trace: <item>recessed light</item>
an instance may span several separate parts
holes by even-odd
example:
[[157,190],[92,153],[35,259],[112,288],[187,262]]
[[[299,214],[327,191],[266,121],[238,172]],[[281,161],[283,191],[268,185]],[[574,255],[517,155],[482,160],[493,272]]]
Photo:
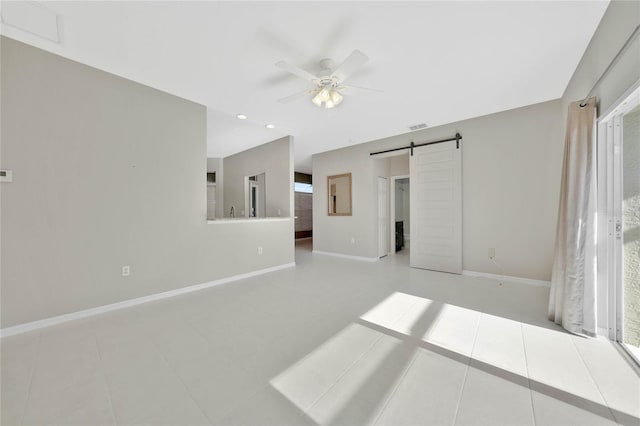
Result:
[[275,127],[275,125],[271,124],[267,124],[264,126],[268,129],[274,129]]
[[243,120],[247,119],[247,116],[244,114],[238,114],[235,116],[239,119]]

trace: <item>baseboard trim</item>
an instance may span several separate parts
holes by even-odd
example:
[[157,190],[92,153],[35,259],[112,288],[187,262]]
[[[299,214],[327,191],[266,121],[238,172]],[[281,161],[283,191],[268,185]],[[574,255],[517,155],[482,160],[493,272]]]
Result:
[[313,250],[312,253],[314,254],[318,254],[336,257],[344,258],[354,260],[370,262],[375,262],[379,260],[379,258],[377,257],[370,258],[368,257],[349,255],[337,253],[321,251]]
[[500,275],[488,273],[465,270],[463,270],[462,274],[467,276],[487,278],[492,280],[505,281],[522,284],[532,285],[537,286],[550,287],[551,283],[548,281],[538,280],[526,278],[512,276]]
[[284,264],[245,273],[235,275],[208,282],[132,299],[70,313],[0,329],[0,338],[6,337],[56,325],[67,322],[100,314],[151,302],[169,298],[180,295],[213,287],[227,283],[257,276],[296,266],[295,262]]

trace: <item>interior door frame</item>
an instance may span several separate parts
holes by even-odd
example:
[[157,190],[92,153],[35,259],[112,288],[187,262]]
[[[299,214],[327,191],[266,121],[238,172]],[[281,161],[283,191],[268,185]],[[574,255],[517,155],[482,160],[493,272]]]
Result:
[[607,310],[605,329],[607,337],[611,340],[617,342],[634,361],[640,364],[640,359],[623,343],[624,303],[623,241],[621,236],[622,228],[622,159],[623,151],[622,116],[640,104],[640,79],[632,86],[598,119],[597,138],[598,159],[597,163],[598,223],[597,272],[598,286],[598,296],[603,297],[603,301],[598,303],[598,307]]
[[[376,188],[378,197],[378,210],[377,214],[378,220],[377,219],[378,229],[378,259],[390,255],[390,230],[389,225],[390,209],[390,183],[390,178],[382,176],[377,176],[376,182],[378,183]],[[386,246],[385,253],[381,255],[380,252],[380,211],[379,212],[380,202],[379,198],[380,196],[380,185],[381,179],[385,179],[386,193],[386,197],[385,204],[387,216],[386,231]]]
[[396,180],[405,179],[409,179],[409,185],[410,183],[410,175],[406,174],[407,175],[402,175],[390,176],[389,180],[390,184],[390,205],[389,220],[390,224],[389,229],[390,254],[396,254],[395,237],[395,188]]

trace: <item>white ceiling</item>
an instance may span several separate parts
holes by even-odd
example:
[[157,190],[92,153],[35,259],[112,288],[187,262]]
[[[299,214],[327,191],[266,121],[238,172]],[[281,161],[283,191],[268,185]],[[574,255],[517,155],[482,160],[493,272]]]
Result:
[[[72,59],[208,106],[208,156],[223,157],[291,133],[295,139],[296,171],[311,171],[311,154],[410,131],[407,126],[426,122],[430,127],[561,97],[609,2],[605,1],[493,2],[232,2],[46,2],[43,7],[59,14],[61,40],[59,44],[4,24],[2,34]],[[384,92],[360,91],[347,95],[342,105],[330,111],[318,108],[305,98],[283,105],[276,100],[309,87],[308,83],[273,66],[281,59],[315,73],[319,71],[318,60],[329,56],[338,64],[357,48],[369,56],[370,61],[350,78],[347,83],[379,89]],[[243,121],[234,118],[240,112],[250,117]],[[277,126],[272,131],[263,127],[267,122]]]

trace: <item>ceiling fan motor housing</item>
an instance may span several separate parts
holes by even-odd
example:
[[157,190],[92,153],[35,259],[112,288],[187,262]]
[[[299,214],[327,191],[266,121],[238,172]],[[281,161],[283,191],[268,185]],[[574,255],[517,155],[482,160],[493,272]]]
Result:
[[323,76],[325,77],[320,77],[317,83],[319,87],[330,89],[333,88],[337,88],[339,85],[339,81],[337,77],[333,76]]
[[335,63],[332,59],[328,58],[323,58],[319,63],[321,70],[326,71],[333,71],[335,68]]

